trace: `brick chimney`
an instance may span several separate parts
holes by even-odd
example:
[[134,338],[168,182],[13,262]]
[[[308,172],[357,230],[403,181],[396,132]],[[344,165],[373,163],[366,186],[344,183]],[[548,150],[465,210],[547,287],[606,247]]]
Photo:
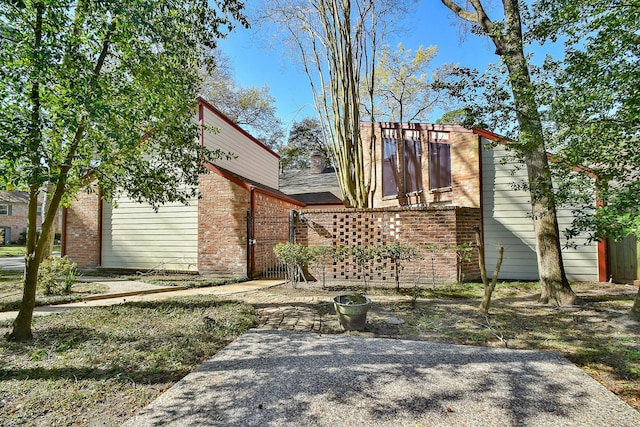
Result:
[[323,171],[325,167],[325,161],[323,155],[320,153],[314,152],[310,157],[310,161],[311,165],[310,172],[312,174],[321,174]]

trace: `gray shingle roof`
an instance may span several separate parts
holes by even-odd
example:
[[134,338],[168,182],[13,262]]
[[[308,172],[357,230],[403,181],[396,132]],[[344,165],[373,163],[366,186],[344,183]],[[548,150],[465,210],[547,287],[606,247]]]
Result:
[[333,168],[326,168],[320,173],[312,174],[310,169],[300,169],[283,171],[280,176],[280,191],[288,195],[309,205],[330,204],[342,204],[342,195],[336,174]]
[[19,191],[0,191],[0,203],[15,204],[28,204],[29,200],[28,193]]

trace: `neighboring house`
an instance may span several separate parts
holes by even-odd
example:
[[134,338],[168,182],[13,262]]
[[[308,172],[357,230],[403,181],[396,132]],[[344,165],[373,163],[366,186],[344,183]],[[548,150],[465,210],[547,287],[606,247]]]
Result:
[[[0,191],[0,244],[6,245],[18,242],[21,234],[27,230],[28,222],[28,208],[29,198],[28,193],[19,191]],[[37,227],[41,227],[41,208],[39,205],[38,212]]]
[[[81,192],[64,214],[62,251],[83,268],[95,268],[137,270],[188,271],[229,276],[249,276],[275,260],[265,259],[263,243],[282,234],[288,237],[288,225],[277,224],[269,226],[257,225],[265,218],[288,217],[291,209],[299,209],[306,205],[279,191],[279,156],[239,127],[207,102],[200,98],[197,116],[203,128],[199,142],[209,148],[233,153],[233,159],[221,159],[212,164],[205,164],[210,173],[201,175],[199,185],[200,198],[191,200],[188,206],[177,203],[164,205],[156,212],[149,206],[123,197],[117,201],[117,208],[102,200],[96,192],[89,194]],[[208,132],[209,128],[217,128],[217,132]]]
[[[530,213],[529,193],[516,184],[526,182],[526,169],[509,156],[502,137],[486,130],[467,129],[457,125],[377,123],[375,127],[376,137],[373,197],[373,208],[407,206],[421,207],[444,206],[481,207],[487,269],[491,275],[497,257],[497,244],[505,247],[500,279],[538,280],[535,234]],[[577,239],[574,246],[563,249],[564,266],[569,280],[605,281],[609,279],[605,242],[589,244],[586,239]],[[560,208],[558,212],[559,226],[561,230],[570,224],[572,219],[570,210]],[[370,136],[370,123],[362,126],[363,139]]]

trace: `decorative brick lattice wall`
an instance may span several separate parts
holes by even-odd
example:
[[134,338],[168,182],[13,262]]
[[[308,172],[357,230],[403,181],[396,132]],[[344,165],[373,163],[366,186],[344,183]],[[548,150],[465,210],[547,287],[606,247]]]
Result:
[[[465,244],[473,244],[475,240],[474,229],[480,226],[480,210],[476,208],[444,207],[422,209],[406,208],[355,210],[342,210],[305,211],[296,223],[296,242],[310,246],[358,246],[364,248],[371,246],[386,246],[398,243],[415,247],[420,251],[421,258],[404,263],[404,268],[399,273],[402,286],[412,286],[417,283],[438,285],[455,282],[461,271],[463,280],[474,280],[480,277],[477,265],[477,251],[473,251],[472,259],[468,261],[460,259],[454,247]],[[395,283],[395,266],[389,259],[375,260],[365,267],[359,266],[353,256],[348,256],[344,260],[325,267],[325,275],[329,281],[362,281],[366,273],[367,281]],[[318,265],[311,265],[309,271],[318,280],[322,275],[322,267]]]

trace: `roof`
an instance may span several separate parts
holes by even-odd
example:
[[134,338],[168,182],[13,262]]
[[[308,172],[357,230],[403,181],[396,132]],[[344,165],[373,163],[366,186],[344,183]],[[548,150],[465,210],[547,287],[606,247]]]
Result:
[[204,166],[210,170],[231,181],[248,189],[257,189],[267,194],[300,206],[304,206],[305,203],[288,195],[281,191],[267,186],[258,182],[244,177],[219,166],[208,163]]
[[342,192],[340,188],[336,174],[333,168],[325,167],[321,173],[317,174],[311,173],[311,168],[303,169],[288,170],[281,173],[280,178],[280,191],[308,205],[343,205]]
[[19,204],[29,204],[29,198],[28,193],[19,191],[0,191],[0,203]]

